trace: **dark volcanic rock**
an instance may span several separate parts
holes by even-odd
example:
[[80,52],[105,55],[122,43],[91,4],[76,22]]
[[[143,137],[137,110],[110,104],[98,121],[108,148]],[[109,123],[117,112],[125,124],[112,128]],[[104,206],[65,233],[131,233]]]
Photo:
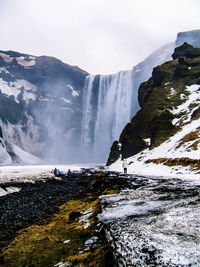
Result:
[[[173,119],[176,117],[171,111],[185,101],[185,100],[180,97],[187,94],[186,85],[200,84],[200,48],[195,48],[185,42],[183,45],[175,49],[173,56],[174,59],[154,68],[151,78],[146,82],[141,84],[139,91],[139,101],[141,108],[123,130],[118,141],[122,144],[122,157],[125,158],[129,157],[139,152],[148,147],[152,148],[159,145],[173,135],[179,130],[177,126],[172,124]],[[107,163],[112,163],[115,158],[116,150],[112,149]],[[198,110],[196,115],[196,112],[190,117],[194,119],[198,114]],[[150,139],[150,146],[145,141],[146,138]],[[175,91],[174,96],[171,92],[172,88]]]
[[[21,188],[21,191],[0,197],[0,250],[10,241],[14,238],[18,230],[29,226],[36,222],[40,221],[44,219],[48,220],[52,214],[56,212],[59,206],[72,199],[76,199],[83,196],[86,193],[92,193],[98,195],[108,188],[117,190],[128,187],[131,187],[131,183],[127,177],[119,177],[113,174],[92,175],[84,175],[70,179],[66,178],[59,180],[52,179],[45,182],[39,181],[34,184],[30,183],[12,183],[0,185],[3,189],[9,186],[16,186]],[[72,222],[80,216],[80,213],[72,212],[70,215],[70,222]]]
[[[57,210],[58,206],[62,204],[71,199],[73,199],[80,195],[83,192],[84,188],[81,183],[72,179],[70,180],[63,180],[61,181],[53,179],[46,182],[37,182],[34,184],[25,183],[21,184],[17,183],[17,187],[21,187],[22,188],[20,192],[15,193],[4,196],[0,198],[0,248],[13,238],[17,231],[34,223],[48,217]],[[15,185],[13,184],[4,184],[3,187]]]
[[191,58],[195,58],[200,56],[200,52],[199,48],[195,48],[191,45],[185,42],[184,44],[179,47],[175,48],[175,50],[173,54],[172,55],[173,59],[182,58],[180,57]]
[[106,164],[108,166],[115,162],[118,158],[119,160],[120,154],[119,145],[118,141],[114,141],[112,145],[110,153],[111,157],[110,156]]

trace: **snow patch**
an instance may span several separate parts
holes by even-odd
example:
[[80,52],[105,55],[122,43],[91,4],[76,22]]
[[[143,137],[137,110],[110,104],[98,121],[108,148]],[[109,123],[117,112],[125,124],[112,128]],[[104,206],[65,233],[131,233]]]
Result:
[[0,79],[0,89],[3,94],[5,94],[9,96],[14,96],[16,102],[19,103],[18,99],[17,99],[19,94],[22,92],[17,88],[16,88],[12,82],[11,86],[9,86],[9,83],[8,83],[1,78]]
[[33,91],[33,92],[37,91],[37,87],[32,84],[26,80],[22,79],[17,79],[15,82],[11,83],[11,87],[13,84],[17,89],[18,87],[18,89],[22,87],[27,91]]
[[13,186],[9,187],[6,187],[6,191],[9,193],[13,193],[18,192],[22,189],[21,188],[15,187],[11,187]]
[[72,96],[74,97],[79,96],[79,93],[75,90],[74,89],[70,84],[67,84],[67,86],[72,92]]
[[0,78],[0,89],[3,94],[5,94],[9,96],[14,96],[15,101],[18,103],[19,103],[18,97],[21,92],[23,87],[25,91],[23,93],[23,98],[26,103],[28,103],[30,99],[34,100],[36,99],[36,95],[28,91],[33,91],[34,93],[37,89],[36,86],[25,80],[21,79],[22,80],[17,80],[14,82],[7,82]]
[[173,88],[171,88],[170,91],[170,95],[172,96],[176,94],[176,90]]
[[[166,158],[166,160],[169,158],[180,158],[187,157],[193,159],[199,159],[200,150],[200,146],[197,146],[197,150],[192,149],[185,149],[182,146],[178,148],[177,147],[181,141],[181,139],[192,131],[196,131],[199,126],[200,128],[200,119],[194,120],[187,124],[182,127],[182,129],[173,136],[159,146],[152,149],[151,150],[148,148],[137,154],[127,159],[128,165],[128,173],[133,174],[157,176],[170,177],[175,177],[179,178],[192,180],[196,183],[200,184],[200,180],[199,178],[198,171],[191,170],[191,167],[184,167],[180,165],[171,167],[161,164],[150,163],[146,164],[145,161],[153,159]],[[107,168],[110,170],[123,172],[122,164],[123,162],[119,159],[114,163]]]
[[36,95],[32,93],[25,91],[23,94],[23,98],[26,103],[29,103],[30,99],[31,100],[35,101],[36,99]]
[[10,73],[5,69],[7,68],[1,67],[0,69],[0,73],[5,72],[6,73]]
[[40,164],[44,162],[39,158],[25,151],[19,147],[13,144],[12,143],[12,148],[14,153],[20,158],[23,163],[34,164]]
[[21,189],[22,188],[14,187],[10,186],[12,187],[7,187],[4,189],[0,187],[0,197],[3,196],[4,196],[11,193],[19,192]]
[[91,218],[93,209],[91,208],[83,212],[81,218],[80,216],[79,222],[83,222],[84,224],[84,229],[87,229],[90,225],[89,219]]
[[12,182],[34,182],[37,180],[45,180],[51,178],[55,178],[53,171],[55,167],[59,169],[61,171],[65,173],[67,173],[68,169],[75,172],[77,171],[81,171],[81,168],[89,168],[93,167],[94,168],[99,166],[90,164],[89,165],[85,164],[80,165],[76,164],[72,164],[70,165],[33,165],[15,166],[11,165],[7,166],[0,166],[0,181],[1,183]]
[[6,150],[2,145],[1,143],[0,145],[0,164],[5,165],[11,164],[12,162],[11,156],[10,156]]
[[151,139],[149,138],[144,139],[144,140],[149,146],[151,143]]
[[3,196],[7,195],[9,193],[7,191],[0,187],[0,197]]
[[[119,203],[114,203],[116,204],[111,207],[105,208],[102,213],[98,215],[98,219],[104,223],[109,223],[113,221],[116,221],[120,219],[124,219],[127,217],[137,216],[141,216],[146,215],[163,207],[169,204],[171,202],[169,201],[120,201]],[[107,196],[101,196],[101,200],[103,197],[105,201],[106,197]],[[107,199],[109,204],[110,197]],[[110,201],[114,202],[112,199]],[[115,196],[112,197],[115,198]]]
[[176,115],[177,114],[181,113],[182,112],[190,113],[190,111],[189,107],[191,103],[195,103],[195,102],[199,104],[200,102],[200,89],[199,91],[200,85],[194,84],[195,85],[187,86],[186,87],[188,92],[190,93],[187,100],[182,104],[177,107],[178,108],[173,109],[172,113]]
[[71,101],[65,98],[61,97],[61,100],[65,102],[66,103],[71,103]]
[[66,240],[62,242],[65,244],[67,244],[71,242],[70,238],[69,240]]
[[11,63],[13,59],[14,58],[6,54],[2,53],[0,53],[0,57],[7,63]]
[[[30,67],[35,65],[36,63],[35,58],[33,57],[26,58],[22,56],[21,57],[17,57],[16,59],[18,64],[24,67]],[[29,60],[30,59],[32,60]]]

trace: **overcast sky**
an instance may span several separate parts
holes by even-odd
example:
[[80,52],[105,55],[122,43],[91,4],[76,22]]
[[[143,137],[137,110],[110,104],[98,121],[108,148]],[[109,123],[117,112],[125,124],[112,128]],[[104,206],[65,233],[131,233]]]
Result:
[[76,65],[92,74],[98,74],[114,73],[120,70],[129,69],[144,59],[151,53],[163,45],[175,40],[178,32],[196,29],[200,29],[200,0],[0,0],[0,50],[13,50],[38,56],[43,55],[54,56],[71,65]]

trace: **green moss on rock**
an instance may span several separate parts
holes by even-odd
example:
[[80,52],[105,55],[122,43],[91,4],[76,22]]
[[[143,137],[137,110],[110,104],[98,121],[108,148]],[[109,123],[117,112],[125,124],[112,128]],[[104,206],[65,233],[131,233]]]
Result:
[[174,53],[172,55],[173,59],[176,59],[182,57],[191,58],[195,58],[200,56],[200,50],[199,48],[195,48],[191,45],[186,42],[184,44],[176,48],[175,49]]
[[[145,141],[146,137],[151,140],[151,148],[158,146],[176,133],[184,123],[184,118],[187,118],[187,114],[183,113],[179,114],[173,114],[173,110],[187,100],[187,96],[189,93],[186,87],[193,84],[200,84],[200,48],[194,48],[186,43],[175,49],[173,56],[174,59],[154,68],[152,76],[148,81],[141,84],[139,88],[138,97],[141,108],[123,130],[118,141],[122,144],[122,157],[126,158],[138,153],[139,152],[148,147]],[[108,162],[112,163],[116,159],[117,143],[114,143],[109,156]],[[191,119],[197,119],[200,115],[200,111],[198,107],[191,115]],[[172,120],[183,117],[183,121],[180,120],[178,125],[173,125]]]
[[[104,266],[112,266],[112,252],[109,245],[102,236],[102,227],[96,217],[101,209],[98,197],[89,196],[75,200],[71,200],[62,205],[57,213],[53,215],[49,221],[42,221],[29,227],[19,231],[18,235],[8,246],[3,249],[0,266],[18,267],[27,266],[53,266],[61,262],[69,264],[69,266],[95,266],[99,267]],[[98,241],[89,247],[85,242],[95,236]],[[80,216],[84,216],[83,212],[92,214],[88,218],[86,223]],[[72,220],[71,216],[72,213],[77,215]]]

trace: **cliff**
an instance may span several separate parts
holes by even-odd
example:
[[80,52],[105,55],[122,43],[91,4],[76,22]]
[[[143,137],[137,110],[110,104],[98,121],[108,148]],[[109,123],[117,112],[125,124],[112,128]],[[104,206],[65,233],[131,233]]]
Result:
[[[199,128],[200,124],[199,120],[200,114],[199,102],[200,74],[200,49],[193,47],[185,42],[182,46],[176,48],[172,56],[174,59],[154,68],[151,78],[148,81],[141,84],[139,90],[139,101],[141,108],[124,129],[120,136],[119,141],[122,145],[122,158],[128,158],[142,151],[151,151],[155,148],[159,149],[160,146],[165,143],[182,131],[183,135],[177,142],[176,147],[181,148],[185,151],[198,150],[199,146]],[[116,155],[119,155],[118,143],[114,142],[107,164],[109,165],[116,161]],[[184,133],[184,129],[191,124],[191,130]],[[163,159],[166,155],[166,151],[163,151]],[[146,155],[148,160],[148,152]]]

